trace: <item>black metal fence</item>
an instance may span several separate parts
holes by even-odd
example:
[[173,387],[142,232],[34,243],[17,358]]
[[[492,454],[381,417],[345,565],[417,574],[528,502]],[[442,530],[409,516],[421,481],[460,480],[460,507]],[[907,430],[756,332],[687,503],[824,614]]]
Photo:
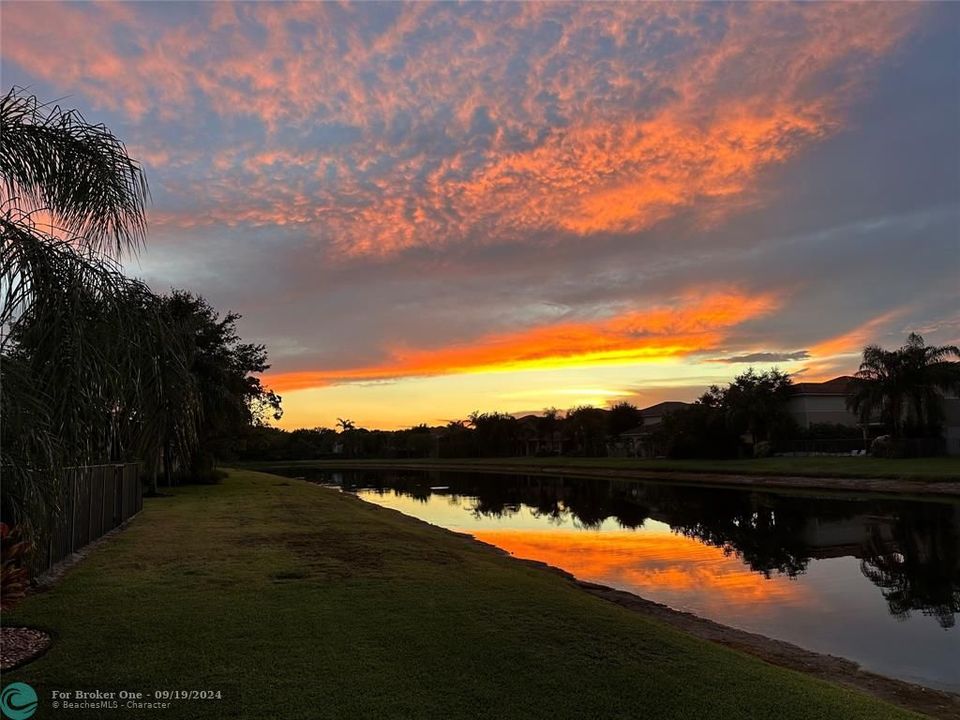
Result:
[[139,463],[129,463],[78,467],[67,469],[61,515],[54,522],[48,535],[37,541],[31,563],[33,575],[41,574],[76,551],[132,518],[143,508],[143,495]]

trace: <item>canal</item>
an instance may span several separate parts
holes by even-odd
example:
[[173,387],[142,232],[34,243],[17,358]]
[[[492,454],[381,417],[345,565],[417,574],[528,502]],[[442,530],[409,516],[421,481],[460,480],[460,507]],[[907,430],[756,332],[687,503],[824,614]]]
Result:
[[515,556],[550,563],[581,579],[614,587],[730,626],[790,642],[807,649],[855,660],[868,670],[943,690],[960,691],[960,633],[955,622],[960,611],[960,503],[905,500],[866,496],[803,495],[651,482],[413,471],[336,471],[277,467],[273,472],[335,486],[371,502],[455,531],[466,532]]

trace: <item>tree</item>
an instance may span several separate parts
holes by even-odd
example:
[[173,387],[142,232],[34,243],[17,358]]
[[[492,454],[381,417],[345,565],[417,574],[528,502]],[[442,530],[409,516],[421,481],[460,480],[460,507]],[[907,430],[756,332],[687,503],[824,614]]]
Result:
[[486,413],[474,412],[469,417],[469,421],[474,430],[474,434],[479,456],[484,457],[493,456],[497,457],[518,455],[522,441],[520,424],[515,417],[506,413],[494,412]]
[[609,410],[607,417],[607,434],[611,437],[616,437],[627,431],[642,425],[643,421],[643,417],[641,411],[634,405],[628,402],[624,401],[612,406]]
[[675,459],[708,458],[727,458],[737,456],[739,448],[739,433],[732,429],[722,408],[711,405],[708,398],[702,398],[696,402],[667,415],[653,432],[658,447],[662,447],[666,456]]
[[658,442],[671,458],[723,458],[736,456],[740,452],[741,436],[749,434],[754,444],[762,442],[783,443],[796,432],[796,426],[786,407],[792,392],[792,383],[788,375],[776,369],[758,373],[751,368],[737,377],[724,388],[713,385],[693,404],[670,414],[655,432]]
[[604,410],[590,406],[579,406],[568,411],[564,421],[566,434],[568,434],[577,453],[584,456],[602,456],[606,454],[607,414]]
[[78,113],[46,105],[14,88],[0,102],[0,375],[0,462],[4,473],[3,517],[42,526],[59,512],[63,468],[94,463],[141,460],[154,481],[162,459],[168,476],[173,466],[197,469],[199,461],[212,456],[238,428],[280,413],[280,398],[264,388],[253,374],[267,369],[264,346],[240,343],[234,326],[239,316],[229,313],[222,319],[203,299],[181,291],[160,298],[145,285],[124,275],[118,260],[141,247],[146,233],[147,182],[138,163],[127,155],[125,147],[105,126],[88,124]]
[[941,393],[960,388],[960,362],[950,360],[951,356],[960,358],[960,348],[952,345],[938,346],[927,346],[920,335],[911,332],[905,345],[891,352],[873,344],[864,348],[861,365],[851,384],[848,406],[865,424],[877,416],[889,426],[894,436],[901,437],[909,424],[921,434],[934,434],[941,420]]
[[241,315],[229,312],[222,316],[202,297],[182,290],[176,290],[162,299],[163,313],[176,332],[184,354],[184,363],[192,378],[198,403],[197,442],[192,452],[180,457],[175,452],[178,440],[176,426],[169,426],[164,445],[164,465],[168,481],[174,465],[189,470],[193,479],[207,479],[211,477],[217,457],[228,453],[238,433],[250,425],[263,422],[266,415],[278,419],[282,416],[281,397],[265,388],[255,375],[268,369],[266,348],[262,345],[241,342],[235,326]]
[[469,425],[469,420],[451,420],[447,424],[438,440],[438,453],[440,457],[475,457],[479,454],[476,439],[476,433]]
[[[78,113],[47,105],[15,88],[0,100],[0,339],[2,401],[0,405],[0,462],[4,467],[4,513],[20,522],[47,518],[57,509],[61,467],[84,462],[112,445],[118,427],[126,420],[112,404],[128,392],[132,381],[118,370],[138,353],[135,345],[118,347],[115,338],[136,328],[146,287],[124,277],[115,261],[122,253],[135,250],[144,241],[146,226],[144,209],[149,190],[140,166],[128,156],[122,143],[102,125],[90,125]],[[38,228],[38,213],[44,214],[44,224],[57,229],[46,232]]]
[[749,433],[754,443],[774,440],[776,436],[790,431],[792,424],[786,405],[793,391],[790,376],[775,368],[758,374],[751,368],[746,372],[738,376],[725,388],[712,387],[700,399],[701,404],[721,409],[725,413],[730,429],[739,433]]
[[145,203],[149,193],[146,178],[139,164],[128,156],[125,146],[102,124],[89,124],[77,111],[64,111],[58,106],[41,103],[35,98],[14,87],[0,102],[0,175],[6,202],[14,202],[21,212],[45,210],[53,216],[54,224],[89,250],[103,252],[114,257],[140,246],[146,235]]

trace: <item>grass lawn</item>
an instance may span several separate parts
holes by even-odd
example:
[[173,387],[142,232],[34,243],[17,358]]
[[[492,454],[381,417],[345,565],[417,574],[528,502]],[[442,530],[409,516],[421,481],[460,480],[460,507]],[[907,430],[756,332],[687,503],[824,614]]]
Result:
[[[178,488],[173,497],[148,499],[143,514],[72,570],[54,590],[27,598],[3,623],[26,624],[53,631],[56,643],[43,658],[4,676],[4,682],[25,681],[37,688],[42,701],[36,717],[293,718],[710,718],[892,718],[913,716],[872,699],[698,640],[585,593],[560,576],[508,558],[475,542],[327,489],[250,471],[233,471],[222,485]],[[53,712],[48,698],[50,689],[151,690],[176,689],[223,690],[222,701],[183,701],[169,710]]]
[[[540,467],[583,467],[662,472],[688,472],[745,475],[794,476],[935,480],[960,480],[960,457],[935,457],[908,459],[888,459],[868,457],[781,457],[735,460],[679,460],[622,458],[518,457],[514,458],[483,458],[399,460],[350,460],[350,466],[367,462],[380,464],[431,463],[440,467],[444,464],[499,465],[528,465]],[[344,461],[330,460],[250,462],[247,467],[342,465]]]

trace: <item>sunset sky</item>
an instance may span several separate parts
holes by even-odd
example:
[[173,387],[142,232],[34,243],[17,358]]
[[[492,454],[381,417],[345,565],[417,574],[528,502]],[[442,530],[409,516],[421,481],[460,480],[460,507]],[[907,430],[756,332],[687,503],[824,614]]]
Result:
[[270,4],[184,3],[69,4],[4,2],[0,10],[2,80],[110,126],[146,168],[152,194],[147,248],[126,267],[160,292],[177,286],[201,293],[220,309],[241,312],[243,338],[267,344],[273,366],[265,381],[284,396],[284,427],[328,425],[345,416],[364,426],[390,428],[462,418],[474,410],[532,411],[629,400],[643,406],[667,399],[686,400],[748,368],[778,366],[802,379],[823,379],[855,370],[864,343],[899,344],[912,329],[936,344],[960,340],[960,4],[611,4]]

